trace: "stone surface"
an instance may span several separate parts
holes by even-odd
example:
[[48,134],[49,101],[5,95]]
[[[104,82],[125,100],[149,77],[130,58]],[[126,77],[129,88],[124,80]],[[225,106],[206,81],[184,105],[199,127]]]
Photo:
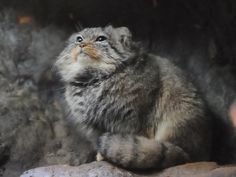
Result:
[[58,165],[46,167],[37,168],[32,170],[27,171],[20,177],[54,177],[52,176],[59,177],[78,177],[76,176],[85,177],[106,177],[110,176],[119,177],[125,176],[123,177],[131,177],[135,175],[131,172],[129,172],[114,166],[106,162],[93,162],[89,164],[85,164],[77,167]]
[[93,177],[139,177],[143,176],[148,177],[236,177],[236,166],[220,166],[213,162],[199,162],[186,164],[173,167],[164,170],[160,172],[156,171],[150,172],[145,171],[141,173],[133,172],[122,169],[103,161],[99,162],[94,162],[75,167],[76,166],[59,165],[44,167],[37,168],[24,172],[20,177],[88,177],[86,176]]

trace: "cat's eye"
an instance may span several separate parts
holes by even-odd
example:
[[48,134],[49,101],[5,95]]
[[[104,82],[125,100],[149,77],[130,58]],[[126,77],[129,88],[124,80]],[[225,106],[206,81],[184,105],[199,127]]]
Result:
[[80,43],[80,42],[84,41],[83,40],[82,36],[77,36],[76,38],[76,42]]
[[100,42],[103,41],[104,41],[108,38],[104,36],[98,36],[96,39],[96,41]]

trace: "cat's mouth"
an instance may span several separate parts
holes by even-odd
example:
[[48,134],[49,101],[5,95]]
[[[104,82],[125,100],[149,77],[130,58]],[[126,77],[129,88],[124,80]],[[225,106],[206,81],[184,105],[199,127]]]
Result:
[[73,58],[76,62],[78,59],[79,58],[83,57],[83,55],[87,55],[89,58],[98,60],[100,57],[99,53],[98,53],[97,49],[96,49],[90,45],[85,45],[87,46],[82,47],[78,45],[73,49],[72,48],[71,54],[72,60]]

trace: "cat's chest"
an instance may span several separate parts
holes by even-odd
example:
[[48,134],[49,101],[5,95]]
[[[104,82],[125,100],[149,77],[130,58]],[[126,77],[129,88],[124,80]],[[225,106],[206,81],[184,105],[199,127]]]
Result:
[[115,86],[105,86],[105,84],[104,84],[98,83],[100,84],[95,84],[91,86],[81,87],[74,87],[74,86],[67,88],[66,93],[67,101],[70,105],[72,108],[77,106],[80,105],[85,109],[93,108],[96,105],[100,105],[102,101],[102,100],[106,100],[111,97],[111,95],[118,91],[112,88]]
[[99,98],[104,97],[102,91],[103,93],[103,88],[99,87],[77,87],[71,86],[73,87],[68,87],[66,91],[66,99],[68,103],[73,114],[77,117],[84,117],[88,110],[89,109],[93,108],[98,102]]
[[68,88],[66,94],[66,98],[69,105],[73,114],[78,121],[90,125],[94,125],[103,129],[116,132],[116,131],[131,132],[137,131],[140,127],[139,123],[137,119],[140,115],[137,107],[137,103],[141,97],[142,88],[139,84],[129,80],[122,79],[115,82],[110,81],[110,82],[99,83],[101,84],[86,87]]

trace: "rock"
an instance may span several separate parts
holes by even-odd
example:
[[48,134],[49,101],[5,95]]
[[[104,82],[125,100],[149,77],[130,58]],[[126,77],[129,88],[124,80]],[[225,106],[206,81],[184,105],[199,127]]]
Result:
[[202,162],[190,163],[173,167],[171,167],[160,172],[154,171],[149,173],[145,171],[141,173],[133,172],[122,169],[111,164],[107,162],[102,161],[100,162],[94,162],[75,167],[76,166],[61,165],[57,165],[45,167],[41,167],[26,171],[19,177],[88,177],[86,176],[93,177],[139,177],[143,176],[148,177],[205,177],[236,177],[236,166],[220,166],[213,162]]
[[114,166],[106,162],[102,161],[100,162],[94,162],[76,167],[64,165],[58,165],[46,167],[42,167],[30,170],[21,175],[21,177],[54,177],[52,176],[59,177],[76,177],[80,176],[81,177],[106,177],[110,176],[117,177],[131,177],[135,176],[134,173],[130,172]]
[[89,161],[91,151],[88,144],[79,136],[71,126],[66,118],[63,103],[62,90],[59,82],[52,71],[53,64],[63,47],[67,34],[61,30],[52,25],[42,27],[35,22],[24,24],[19,23],[17,19],[22,16],[14,10],[7,9],[0,11],[0,108],[0,177],[17,177],[25,170],[36,166],[62,164],[79,165]]
[[218,165],[214,162],[198,162],[194,163],[191,163],[177,166],[166,169],[160,173],[156,175],[153,176],[164,177],[208,177],[231,177],[236,176],[236,166],[231,166],[233,167],[227,166],[220,166]]

